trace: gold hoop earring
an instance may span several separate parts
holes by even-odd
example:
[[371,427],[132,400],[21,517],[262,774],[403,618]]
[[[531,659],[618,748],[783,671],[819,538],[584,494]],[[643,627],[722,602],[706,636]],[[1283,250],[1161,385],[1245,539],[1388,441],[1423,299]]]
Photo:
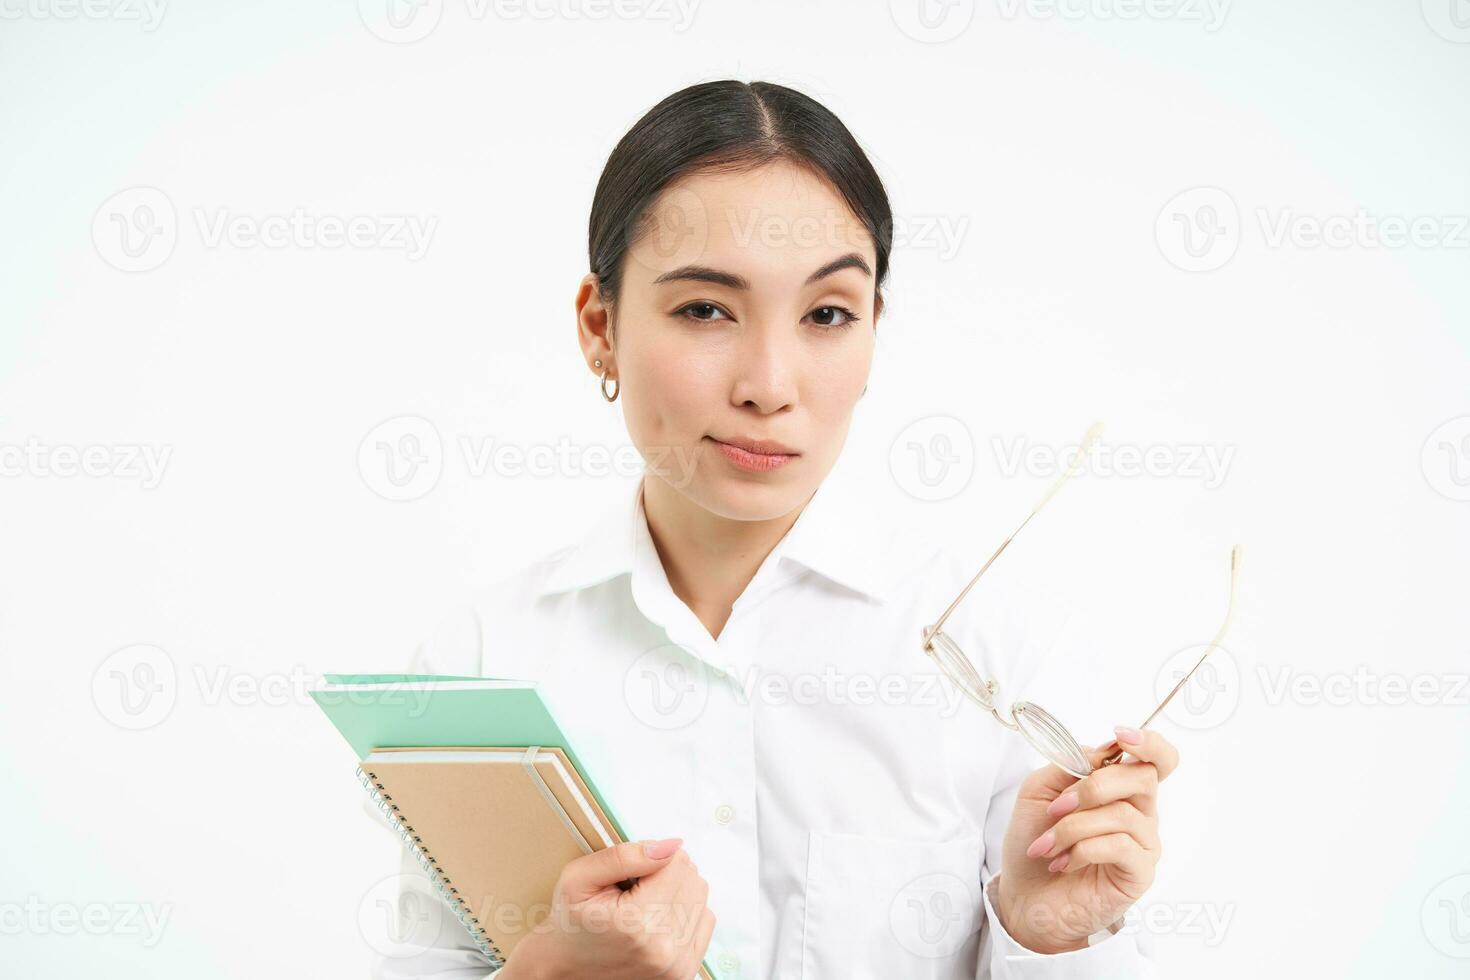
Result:
[[620,391],[620,383],[619,379],[613,378],[613,389],[610,395],[607,387],[608,373],[605,369],[601,377],[600,385],[603,396],[608,402],[612,402],[616,400]]

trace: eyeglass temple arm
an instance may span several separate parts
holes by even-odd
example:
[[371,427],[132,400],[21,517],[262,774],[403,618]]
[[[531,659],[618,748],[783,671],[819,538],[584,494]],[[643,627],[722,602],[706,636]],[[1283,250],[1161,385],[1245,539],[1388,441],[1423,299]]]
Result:
[[1059,490],[1064,483],[1078,471],[1102,432],[1102,423],[1094,423],[1084,436],[1071,462],[1052,484],[1045,494],[1021,523],[1001,544],[927,632],[924,638],[926,647],[967,594],[1027,524],[1037,515]]
[[[1147,727],[1164,709],[1171,700],[1188,682],[1209,655],[1217,649],[1227,633],[1233,621],[1241,550],[1238,543],[1232,548],[1231,559],[1231,574],[1229,598],[1225,618],[1217,633],[1201,656],[1191,668],[1176,684],[1162,701],[1139,727],[1140,730]],[[1120,746],[1116,751],[1102,760],[1101,766],[1114,765],[1121,761],[1125,750]]]
[[976,574],[926,633],[925,638],[926,647],[934,634],[938,633],[947,619],[988,569],[1026,525],[1036,513],[1034,509],[1002,544],[995,551]]

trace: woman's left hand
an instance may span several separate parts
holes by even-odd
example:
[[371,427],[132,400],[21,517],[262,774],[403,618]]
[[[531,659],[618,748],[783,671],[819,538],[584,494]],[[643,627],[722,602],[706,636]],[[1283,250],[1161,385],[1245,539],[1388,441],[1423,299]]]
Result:
[[1121,763],[1100,768],[1081,781],[1052,764],[1034,771],[1023,780],[1004,842],[1001,873],[991,885],[991,902],[1005,929],[1019,944],[1042,954],[1086,948],[1089,935],[1114,925],[1152,884],[1161,849],[1158,832],[1157,787],[1178,765],[1179,753],[1161,734],[1120,727],[1117,741],[1090,753],[1094,766],[1121,746],[1128,755]]

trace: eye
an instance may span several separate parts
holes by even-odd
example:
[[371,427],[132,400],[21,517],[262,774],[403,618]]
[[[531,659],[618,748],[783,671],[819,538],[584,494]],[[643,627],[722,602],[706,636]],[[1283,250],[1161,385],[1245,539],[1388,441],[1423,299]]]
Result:
[[699,322],[715,322],[716,318],[713,314],[719,314],[728,319],[733,319],[715,304],[702,301],[689,304],[677,311],[674,315]]
[[825,329],[839,329],[848,327],[861,318],[850,310],[841,306],[830,305],[816,308],[809,316],[814,318],[817,325]]

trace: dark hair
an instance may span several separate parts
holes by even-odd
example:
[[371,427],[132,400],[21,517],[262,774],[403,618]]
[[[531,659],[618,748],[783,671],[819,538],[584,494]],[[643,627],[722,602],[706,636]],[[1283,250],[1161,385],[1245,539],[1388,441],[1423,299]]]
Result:
[[881,288],[887,276],[892,240],[892,214],[882,183],[852,134],[830,110],[804,94],[773,83],[723,80],[696,84],[672,94],[648,111],[620,140],[609,157],[595,190],[589,225],[589,269],[597,276],[600,298],[611,307],[619,297],[625,253],[644,231],[647,211],[664,187],[693,173],[741,171],[781,159],[802,166],[831,183],[866,228],[876,247],[875,298],[881,307]]

